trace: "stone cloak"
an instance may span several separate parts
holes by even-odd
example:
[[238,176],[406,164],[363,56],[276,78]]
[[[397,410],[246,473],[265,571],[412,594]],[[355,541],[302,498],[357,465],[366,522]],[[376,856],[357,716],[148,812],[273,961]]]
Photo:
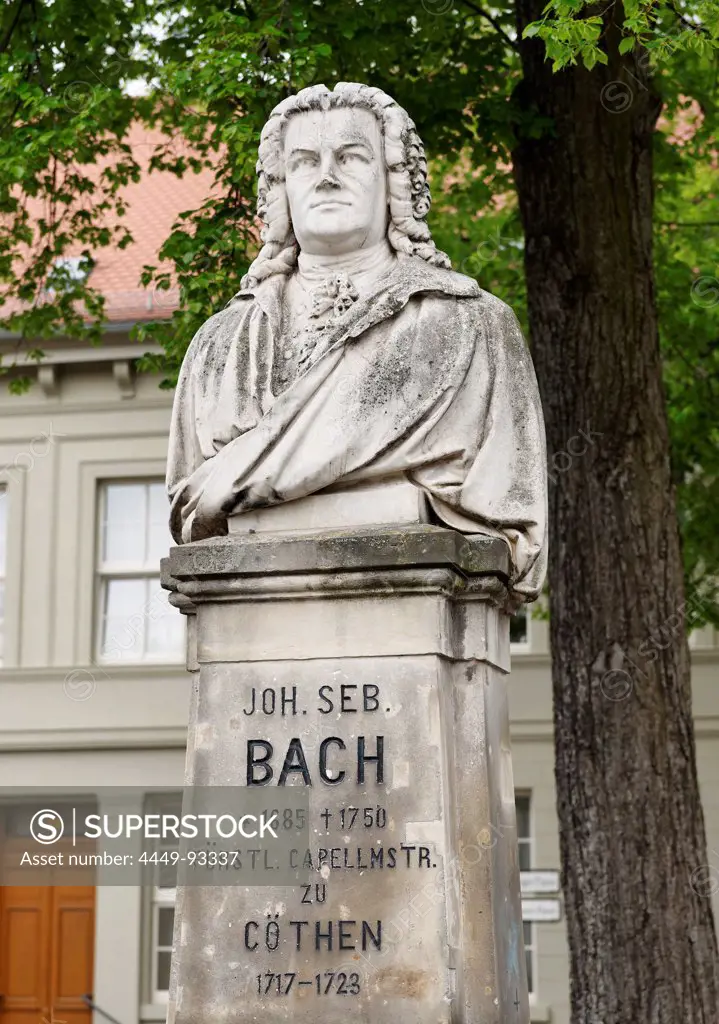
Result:
[[197,332],[184,359],[175,396],[169,448],[167,483],[171,504],[171,531],[178,544],[227,533],[227,516],[302,498],[320,491],[403,477],[422,489],[439,521],[464,533],[501,536],[509,546],[512,566],[511,588],[517,597],[529,601],[539,595],[546,569],[547,499],[544,425],[536,380],[529,352],[512,309],[467,278],[414,257],[398,256],[393,270],[370,297],[361,298],[325,331],[318,359],[281,394],[272,395],[272,365],[282,321],[283,274],[269,277],[252,292],[241,292]]

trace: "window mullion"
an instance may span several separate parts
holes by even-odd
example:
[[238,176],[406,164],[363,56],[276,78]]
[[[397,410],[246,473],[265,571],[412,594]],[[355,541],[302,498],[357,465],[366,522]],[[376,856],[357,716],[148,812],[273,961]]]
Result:
[[149,559],[150,541],[150,485],[146,483],[144,489],[144,539],[143,560],[146,565]]
[[142,628],[141,645],[143,658],[148,658],[148,626],[149,608],[150,578],[144,577],[144,597],[142,617]]

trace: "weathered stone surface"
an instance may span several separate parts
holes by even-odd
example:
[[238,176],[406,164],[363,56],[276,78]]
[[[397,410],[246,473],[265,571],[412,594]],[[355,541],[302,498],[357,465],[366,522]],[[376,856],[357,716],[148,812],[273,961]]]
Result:
[[[272,806],[281,806],[280,774],[292,748],[287,784],[310,784],[310,887],[186,888],[179,903],[171,1023],[305,1021],[334,1024],[341,1018],[366,1024],[524,1024],[528,1020],[524,982],[514,808],[504,678],[508,665],[508,621],[489,596],[469,592],[451,532],[428,528],[408,539],[409,548],[432,557],[432,568],[389,565],[388,549],[381,546],[384,570],[367,571],[359,556],[356,569],[338,570],[345,553],[335,548],[331,590],[302,589],[311,573],[257,573],[254,558],[247,574],[215,576],[216,557],[193,562],[194,578],[179,563],[194,545],[172,550],[171,563],[178,588],[192,590],[197,619],[199,676],[189,737],[187,782],[197,785],[265,784]],[[295,545],[305,560],[323,549],[323,536],[284,538],[286,567],[299,564],[289,553]],[[273,920],[279,927],[277,948],[267,948],[265,927]],[[392,578],[410,572],[422,586],[393,586]],[[375,576],[375,587],[358,590],[354,576]],[[272,543],[245,541],[270,556]],[[224,552],[227,540],[201,542]],[[351,550],[366,550],[366,538],[359,537]]]
[[292,532],[296,533],[309,530],[354,529],[381,524],[413,524],[429,522],[429,507],[425,496],[421,490],[406,480],[398,479],[338,490],[328,490],[289,502],[228,517],[228,533],[233,534]]
[[196,577],[266,575],[317,572],[334,573],[346,570],[370,570],[395,569],[405,566],[447,566],[468,577],[483,575],[498,576],[506,580],[509,572],[509,556],[506,544],[500,539],[483,535],[467,536],[450,529],[425,525],[407,526],[399,528],[385,527],[350,530],[326,530],[303,534],[266,534],[243,537],[235,535],[209,542],[197,541],[172,549],[167,571],[178,581],[190,581]]
[[[426,221],[430,197],[422,144],[407,113],[379,89],[342,82],[331,91],[318,85],[284,101],[272,113],[260,141],[258,214],[264,220],[263,247],[236,297],[201,328],[186,354],[175,395],[168,467],[172,533],[179,544],[227,533],[256,529],[287,530],[432,519],[467,534],[484,533],[508,544],[510,589],[523,601],[538,595],[545,570],[546,482],[543,419],[531,359],[513,312],[470,279],[452,271],[448,257],[434,246]],[[311,497],[327,495],[325,522]],[[358,507],[350,513],[337,492],[345,490]],[[407,487],[416,489],[416,501],[407,503]]]

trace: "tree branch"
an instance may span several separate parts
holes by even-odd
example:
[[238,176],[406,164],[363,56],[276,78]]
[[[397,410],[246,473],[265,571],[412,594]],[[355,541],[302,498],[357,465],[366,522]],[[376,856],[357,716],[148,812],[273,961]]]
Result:
[[11,40],[14,31],[18,23],[22,11],[26,4],[27,0],[19,0],[18,6],[12,21],[6,33],[4,38],[0,44],[0,53],[5,51]]
[[460,0],[460,2],[470,9],[476,14],[489,22],[495,30],[515,52],[519,52],[519,47],[516,41],[511,39],[496,19],[486,11],[474,3],[470,0]]
[[710,35],[705,25],[698,25],[685,18],[675,3],[669,0],[668,6],[683,26],[697,34]]

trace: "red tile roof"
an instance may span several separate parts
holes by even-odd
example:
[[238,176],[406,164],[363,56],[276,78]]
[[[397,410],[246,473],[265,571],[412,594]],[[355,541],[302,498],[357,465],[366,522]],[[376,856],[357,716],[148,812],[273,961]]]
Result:
[[[161,291],[140,285],[141,271],[146,264],[158,266],[158,252],[169,234],[178,214],[198,208],[209,196],[213,190],[214,172],[208,168],[198,174],[188,171],[181,178],[168,171],[148,171],[150,159],[157,146],[167,139],[161,132],[150,130],[141,125],[133,125],[127,139],[134,158],[143,170],[140,179],[121,188],[121,195],[127,207],[124,216],[106,216],[104,223],[109,227],[122,223],[133,236],[133,242],[123,249],[110,245],[91,253],[96,262],[88,282],[104,294],[106,301],[106,318],[111,321],[131,321],[169,317],[178,304],[178,290]],[[29,209],[38,217],[43,214],[42,204],[32,201]],[[0,309],[0,316],[7,316],[18,304],[9,302]],[[98,160],[97,166],[100,170],[115,161],[113,157]],[[80,256],[83,246],[67,250],[66,256]]]

